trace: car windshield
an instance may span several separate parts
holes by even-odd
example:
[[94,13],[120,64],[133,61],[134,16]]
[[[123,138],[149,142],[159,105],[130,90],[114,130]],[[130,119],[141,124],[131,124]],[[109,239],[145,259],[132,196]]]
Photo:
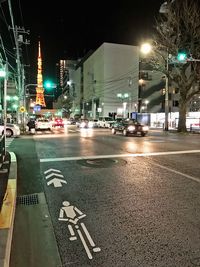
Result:
[[110,118],[105,118],[105,121],[112,121],[113,119],[109,117]]
[[132,119],[131,120],[127,120],[123,121],[123,124],[128,125],[132,125],[139,124],[136,120]]
[[38,122],[49,122],[49,120],[45,119],[39,119]]

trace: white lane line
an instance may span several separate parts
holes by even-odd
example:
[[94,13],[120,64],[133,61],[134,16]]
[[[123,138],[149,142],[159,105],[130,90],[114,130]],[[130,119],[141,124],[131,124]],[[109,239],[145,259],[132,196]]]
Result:
[[45,162],[64,161],[80,160],[85,159],[92,159],[107,158],[111,158],[130,157],[146,157],[150,156],[167,155],[172,155],[183,154],[200,153],[200,150],[186,150],[182,151],[178,151],[162,152],[153,152],[149,153],[133,154],[129,153],[123,154],[103,155],[85,156],[70,157],[54,158],[44,158],[40,159],[40,162]]
[[151,165],[157,166],[161,168],[174,173],[185,177],[189,179],[193,180],[199,183],[200,183],[200,178],[197,178],[183,173],[167,167],[165,166],[163,166],[157,163],[151,163]]

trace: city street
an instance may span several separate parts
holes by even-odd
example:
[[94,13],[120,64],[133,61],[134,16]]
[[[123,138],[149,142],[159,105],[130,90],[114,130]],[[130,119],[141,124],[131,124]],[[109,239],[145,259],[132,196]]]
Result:
[[77,267],[89,266],[102,267],[122,266],[139,267],[191,267],[200,265],[200,231],[199,227],[200,215],[200,169],[199,165],[200,155],[200,134],[181,134],[152,129],[146,137],[135,136],[125,137],[119,134],[113,136],[110,129],[80,130],[72,127],[70,131],[29,136],[22,136],[13,140],[7,149],[16,153],[18,164],[18,195],[11,256],[11,267],[64,267],[68,266]]

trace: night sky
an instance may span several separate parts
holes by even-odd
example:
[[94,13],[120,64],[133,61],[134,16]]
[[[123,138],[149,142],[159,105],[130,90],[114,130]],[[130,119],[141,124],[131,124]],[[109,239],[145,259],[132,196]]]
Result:
[[[23,47],[24,52],[25,63],[31,65],[25,69],[29,76],[30,82],[35,82],[36,76],[38,41],[41,40],[41,45],[43,61],[43,74],[44,78],[55,78],[55,64],[61,59],[75,59],[80,58],[90,50],[95,50],[104,42],[132,45],[137,45],[144,40],[151,36],[155,23],[155,19],[159,14],[159,9],[164,0],[142,0],[102,1],[71,1],[61,0],[52,2],[43,0],[11,0],[13,12],[14,21],[17,26],[23,26],[26,30],[30,30],[30,35],[26,36],[30,41],[30,45]],[[4,21],[3,14],[6,16],[8,25],[11,25],[10,20],[9,13],[6,14],[6,8],[8,11],[8,5],[6,1],[1,4],[1,23],[5,26],[0,28],[2,36],[6,26]],[[8,33],[4,40],[6,47],[9,47]]]

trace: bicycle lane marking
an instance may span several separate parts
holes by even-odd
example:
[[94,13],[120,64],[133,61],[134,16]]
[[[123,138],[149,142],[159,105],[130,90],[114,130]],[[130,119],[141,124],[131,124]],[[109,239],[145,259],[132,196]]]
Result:
[[100,247],[96,247],[96,246],[84,223],[83,222],[79,223],[79,220],[87,216],[86,215],[76,207],[72,205],[67,201],[63,201],[63,207],[60,208],[60,212],[58,220],[67,222],[67,226],[71,236],[69,238],[70,241],[78,240],[75,232],[77,232],[79,236],[87,255],[89,259],[93,259],[92,253],[91,252],[89,248],[89,244],[92,249],[93,252],[99,252],[101,251]]

